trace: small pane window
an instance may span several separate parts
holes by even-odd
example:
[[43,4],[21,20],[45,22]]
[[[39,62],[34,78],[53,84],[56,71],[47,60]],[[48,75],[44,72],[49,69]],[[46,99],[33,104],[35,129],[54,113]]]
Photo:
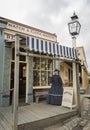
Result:
[[[15,48],[12,48],[12,60],[15,60]],[[19,58],[20,61],[26,61],[26,56],[24,56],[20,55]],[[25,52],[24,48],[20,48],[20,52]]]
[[53,72],[53,60],[44,58],[40,58],[34,57],[33,60],[33,86],[46,86],[50,85],[51,81],[51,79]]

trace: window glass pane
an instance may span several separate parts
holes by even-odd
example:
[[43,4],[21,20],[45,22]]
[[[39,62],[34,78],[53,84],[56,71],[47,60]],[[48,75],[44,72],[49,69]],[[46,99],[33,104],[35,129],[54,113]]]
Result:
[[53,60],[44,58],[35,58],[34,56],[33,61],[33,86],[46,86],[50,85],[51,81],[51,79],[53,71]]
[[34,80],[33,85],[36,86],[40,86],[40,71],[33,71],[33,82]]
[[49,58],[48,63],[48,70],[51,70],[52,72],[53,68],[53,60],[50,60]]
[[47,72],[45,71],[41,71],[41,86],[46,86],[47,84]]
[[53,72],[53,60],[49,59],[48,62],[48,85],[52,84],[51,83],[51,79]]
[[52,71],[48,71],[48,85],[51,85],[51,79],[53,72]]
[[[19,58],[20,61],[26,61],[26,56],[22,55],[20,55]],[[25,52],[24,48],[20,48],[20,52]]]
[[46,70],[48,69],[47,60],[48,59],[41,59],[41,70],[45,71]]
[[33,62],[33,69],[37,69],[36,70],[40,69],[40,58],[34,57]]
[[[15,60],[15,48],[12,48],[12,60]],[[26,56],[24,56],[20,55],[19,58],[20,61],[26,61]],[[24,48],[20,48],[20,52],[25,52]]]
[[34,57],[33,60],[33,86],[40,86],[40,58]]

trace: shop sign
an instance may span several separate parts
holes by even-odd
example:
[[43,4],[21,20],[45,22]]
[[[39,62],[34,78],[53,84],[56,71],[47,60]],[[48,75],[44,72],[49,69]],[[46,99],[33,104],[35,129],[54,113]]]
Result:
[[46,33],[43,31],[41,31],[37,29],[35,29],[31,27],[32,28],[28,27],[25,27],[21,25],[16,24],[14,23],[8,22],[7,26],[7,30],[8,29],[22,33],[29,35],[30,35],[44,39],[49,40],[56,42],[57,42],[57,37],[52,34]]

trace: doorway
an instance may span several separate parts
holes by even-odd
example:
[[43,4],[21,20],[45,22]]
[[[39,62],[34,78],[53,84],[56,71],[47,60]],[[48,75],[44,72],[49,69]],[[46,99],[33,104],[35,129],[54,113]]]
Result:
[[[25,103],[26,95],[26,63],[19,63],[19,103]],[[11,64],[11,87],[10,85],[11,89],[14,88],[14,67],[15,65],[13,61]],[[13,92],[10,92],[10,104],[12,104],[12,102]]]
[[26,63],[20,63],[19,66],[19,102],[25,102],[26,92]]

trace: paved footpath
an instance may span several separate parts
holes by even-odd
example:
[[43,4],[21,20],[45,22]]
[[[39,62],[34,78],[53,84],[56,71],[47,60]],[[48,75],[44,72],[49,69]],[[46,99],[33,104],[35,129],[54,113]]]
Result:
[[81,117],[73,117],[67,120],[63,123],[59,123],[50,127],[43,129],[46,130],[90,130],[90,98],[88,98],[84,97],[83,100],[81,107]]
[[72,117],[74,118],[67,119],[69,120],[62,123],[59,123],[50,127],[43,129],[46,130],[73,130],[71,129],[77,125],[79,120],[81,120],[77,117]]

